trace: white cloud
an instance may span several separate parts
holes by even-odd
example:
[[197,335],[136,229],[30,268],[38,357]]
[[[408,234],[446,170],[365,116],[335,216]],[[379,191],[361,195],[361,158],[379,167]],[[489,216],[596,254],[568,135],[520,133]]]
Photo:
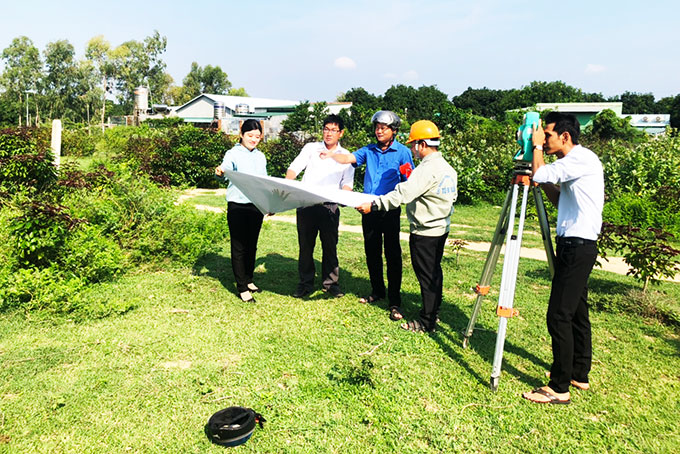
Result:
[[419,78],[419,74],[414,70],[409,70],[403,74],[403,78],[406,80],[416,80]]
[[335,67],[340,69],[347,70],[351,70],[355,69],[357,65],[356,64],[351,58],[343,56],[344,57],[339,57],[335,59],[334,64]]
[[604,65],[594,64],[587,64],[586,66],[585,73],[590,74],[594,74],[603,72],[607,69]]

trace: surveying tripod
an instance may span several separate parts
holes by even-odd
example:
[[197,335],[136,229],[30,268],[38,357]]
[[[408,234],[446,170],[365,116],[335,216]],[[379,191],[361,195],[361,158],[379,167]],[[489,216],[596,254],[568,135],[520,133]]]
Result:
[[[512,182],[505,199],[479,283],[476,287],[477,298],[466,330],[464,334],[463,348],[467,348],[480,310],[483,298],[489,293],[490,285],[505,237],[506,248],[504,256],[501,284],[496,312],[500,318],[498,327],[490,386],[495,392],[498,387],[508,318],[515,316],[519,313],[513,306],[521,244],[525,218],[528,193],[530,186],[532,190],[551,276],[554,276],[554,254],[546,212],[541,189],[531,181],[531,163],[519,161],[515,161]],[[516,221],[516,208],[520,186],[522,188],[521,205],[519,216]],[[513,232],[517,221],[517,233]]]

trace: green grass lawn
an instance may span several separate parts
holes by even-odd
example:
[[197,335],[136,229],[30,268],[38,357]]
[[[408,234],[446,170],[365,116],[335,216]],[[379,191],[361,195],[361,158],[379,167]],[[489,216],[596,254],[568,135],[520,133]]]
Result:
[[[243,304],[235,293],[226,239],[222,249],[200,258],[191,268],[144,269],[92,290],[95,296],[132,301],[137,308],[121,316],[87,322],[22,313],[0,313],[0,453],[89,453],[130,452],[205,453],[225,450],[209,442],[202,430],[211,413],[232,405],[252,407],[269,420],[239,451],[275,453],[606,452],[676,452],[680,443],[680,337],[677,329],[630,312],[591,310],[595,353],[590,392],[574,391],[570,406],[541,406],[521,399],[520,393],[545,383],[551,356],[550,341],[544,322],[550,284],[545,262],[521,259],[515,303],[521,315],[510,320],[499,391],[488,389],[498,319],[493,313],[501,271],[496,272],[493,292],[485,303],[469,348],[462,349],[462,336],[475,298],[470,288],[478,281],[486,254],[462,251],[457,263],[450,251],[444,256],[445,290],[440,326],[434,335],[406,333],[387,317],[386,305],[360,305],[356,299],[369,291],[361,234],[342,232],[340,242],[341,285],[348,295],[336,301],[319,291],[306,300],[292,299],[297,277],[297,247],[295,225],[267,221],[260,238],[255,282],[263,289],[255,304]],[[595,270],[591,279],[591,300],[596,307],[610,307],[614,298],[639,287],[632,278]],[[417,316],[420,303],[419,290],[404,242],[404,308],[408,318]],[[496,212],[460,208],[454,222],[494,229]],[[680,286],[666,282],[654,290],[661,298],[680,301]],[[355,218],[352,209],[343,209],[343,223]]]

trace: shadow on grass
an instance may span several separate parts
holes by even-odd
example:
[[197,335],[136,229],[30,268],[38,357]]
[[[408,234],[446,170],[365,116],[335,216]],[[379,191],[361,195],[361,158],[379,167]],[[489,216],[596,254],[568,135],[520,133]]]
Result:
[[236,287],[231,268],[231,259],[215,253],[207,253],[199,256],[192,267],[192,274],[198,276],[206,276],[218,280],[222,285],[224,287],[236,293]]
[[638,287],[628,283],[596,277],[591,274],[588,283],[589,292],[605,294],[618,294],[622,295]]
[[[483,385],[489,385],[495,349],[496,337],[496,332],[478,328],[474,332],[474,337],[470,337],[470,347],[484,360],[488,363],[488,376],[483,376],[468,364],[462,353],[463,329],[457,331],[454,327],[466,327],[470,317],[454,304],[443,304],[441,314],[441,321],[437,331],[430,336],[439,344],[441,349],[451,358],[457,362]],[[545,361],[532,353],[506,340],[504,346],[504,356],[509,353],[523,358],[543,368],[549,369],[550,365]],[[502,373],[512,375],[530,386],[535,387],[543,384],[541,378],[529,375],[513,366],[511,361],[504,361],[502,365]],[[455,348],[456,343],[460,348]]]
[[[271,253],[256,258],[254,281],[262,290],[285,296],[292,295],[298,283],[298,260],[276,253]],[[237,295],[236,286],[232,270],[231,258],[215,253],[208,253],[202,255],[197,259],[192,268],[192,274],[199,276],[206,276],[218,280],[224,288]],[[366,279],[354,277],[351,272],[341,269],[339,281],[342,289],[348,293],[358,288],[366,287]],[[315,259],[315,267],[317,271],[316,281],[321,289],[321,280],[319,273],[321,266],[319,261]],[[327,298],[325,294],[321,296],[313,296],[309,299]],[[261,267],[266,271],[260,272]]]

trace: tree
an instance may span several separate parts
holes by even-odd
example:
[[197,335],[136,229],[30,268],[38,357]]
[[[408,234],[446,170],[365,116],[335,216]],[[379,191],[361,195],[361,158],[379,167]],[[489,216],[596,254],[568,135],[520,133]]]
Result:
[[655,110],[656,105],[653,93],[647,93],[643,94],[626,91],[618,98],[623,104],[623,112],[626,114],[644,114],[657,113]]
[[528,86],[524,86],[520,89],[502,90],[492,90],[485,87],[481,89],[475,89],[469,88],[460,95],[452,98],[456,107],[469,110],[475,114],[489,118],[504,119],[506,111],[531,107],[538,103],[579,102],[601,102],[606,99],[600,94],[594,93],[585,93],[560,81],[547,82],[533,81]]
[[382,107],[387,110],[390,110],[398,114],[404,118],[410,107],[417,103],[417,90],[413,87],[400,84],[395,86],[394,85],[387,89],[383,97]]
[[87,44],[86,49],[86,59],[91,62],[94,72],[100,82],[101,118],[101,123],[102,131],[104,130],[106,107],[106,95],[110,92],[114,85],[114,81],[115,67],[111,60],[111,47],[107,40],[101,35],[92,38]]
[[452,98],[452,102],[457,108],[467,110],[474,114],[489,118],[493,118],[503,114],[504,110],[498,106],[504,93],[500,90],[493,90],[486,87],[479,89],[475,89],[468,87],[464,92],[459,95]]
[[166,64],[162,61],[161,56],[165,51],[168,40],[156,31],[152,36],[145,38],[143,42],[135,41],[127,41],[111,51],[109,55],[114,71],[118,99],[129,111],[132,107],[135,87],[145,86],[149,88],[152,99],[163,99],[169,88],[169,80],[165,72]]
[[236,96],[247,97],[249,96],[244,87],[239,87],[237,88],[230,88],[228,92],[228,95],[232,96]]
[[[5,63],[5,67],[0,80],[0,84],[5,90],[2,95],[5,99],[5,103],[15,110],[19,112],[19,123],[21,126],[22,120],[21,112],[24,101],[24,97],[29,90],[35,91],[41,75],[42,64],[39,51],[28,37],[23,36],[15,38],[9,46],[3,50],[1,57]],[[24,119],[26,124],[28,119]]]
[[218,66],[207,65],[203,69],[201,81],[203,88],[203,92],[215,94],[226,94],[231,87],[231,83],[229,82],[227,74]]
[[656,113],[669,114],[671,115],[671,127],[678,129],[680,129],[680,93],[674,97],[666,97],[661,99],[657,102],[655,107]]
[[45,60],[45,72],[39,85],[48,118],[59,118],[68,117],[75,121],[79,114],[78,97],[88,89],[86,81],[89,75],[85,73],[88,67],[81,67],[75,59],[75,48],[66,40],[59,40],[54,42],[48,43],[43,53]]
[[203,68],[199,66],[197,62],[192,62],[190,71],[183,80],[183,85],[179,91],[179,98],[176,100],[180,103],[184,103],[203,93],[218,94],[222,95],[227,94],[231,86],[231,84],[226,73],[218,66],[214,66],[208,65]]
[[605,109],[599,113],[593,118],[592,123],[585,132],[593,139],[601,141],[608,141],[616,139],[623,140],[629,142],[639,142],[646,139],[646,134],[634,128],[630,123],[630,117],[621,118],[616,115],[616,113],[609,109]]
[[201,82],[202,74],[202,70],[197,62],[192,62],[190,71],[183,80],[183,86],[181,86],[179,103],[182,104],[192,99],[200,94],[202,89]]
[[436,113],[440,113],[447,110],[451,103],[448,98],[448,95],[439,90],[435,85],[430,86],[422,86],[417,89],[416,96],[416,102],[408,107],[407,118],[410,123],[423,119],[434,120]]
[[366,108],[368,110],[379,110],[382,103],[381,97],[370,94],[363,88],[359,87],[357,88],[353,88],[346,92],[338,96],[337,101],[342,102],[351,102],[355,105],[359,105]]
[[471,115],[461,109],[456,108],[453,103],[449,102],[441,104],[438,110],[434,113],[432,121],[438,126],[441,131],[450,134],[462,131],[466,128],[470,120]]
[[370,122],[371,117],[374,113],[382,108],[382,98],[369,93],[364,89],[360,87],[353,88],[343,94],[339,95],[337,99],[341,102],[352,102],[352,106],[350,109],[349,121],[346,121],[346,128],[353,131],[366,130],[367,133],[372,134],[372,128]]

